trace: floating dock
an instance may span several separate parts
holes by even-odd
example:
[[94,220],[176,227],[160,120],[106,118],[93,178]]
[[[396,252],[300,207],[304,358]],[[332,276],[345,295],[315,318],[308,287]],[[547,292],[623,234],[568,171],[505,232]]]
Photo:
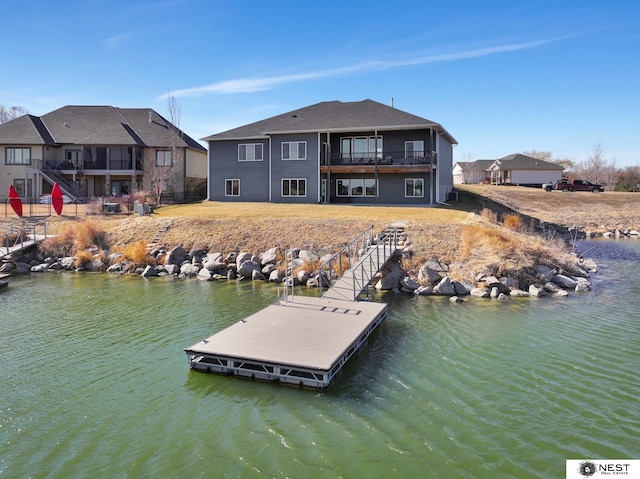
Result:
[[296,386],[323,389],[331,385],[351,356],[361,348],[371,334],[386,317],[387,305],[382,303],[360,302],[297,296],[285,302],[279,301],[185,350],[191,368],[198,371],[238,376],[267,381],[273,381]]
[[[387,316],[387,304],[359,300],[364,292],[368,299],[369,283],[383,264],[397,251],[397,231],[374,242],[372,229],[362,233],[318,269],[324,277],[320,283],[334,284],[323,293],[320,287],[320,297],[301,297],[288,293],[293,268],[289,250],[286,254],[289,266],[283,295],[266,308],[201,341],[185,350],[190,368],[197,371],[237,376],[266,381],[277,381],[284,384],[324,390],[334,382],[351,356],[360,350],[372,333]],[[350,265],[348,270],[342,269],[346,257]],[[332,278],[339,269],[339,279]]]

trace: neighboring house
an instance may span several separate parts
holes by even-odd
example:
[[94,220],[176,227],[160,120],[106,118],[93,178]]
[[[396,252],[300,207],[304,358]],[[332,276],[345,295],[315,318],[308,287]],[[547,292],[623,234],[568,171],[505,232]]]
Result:
[[26,115],[0,125],[0,196],[12,184],[20,195],[28,199],[38,198],[41,194],[50,192],[54,182],[58,182],[64,193],[72,197],[93,197],[126,195],[141,190],[154,191],[150,178],[155,177],[162,192],[171,194],[180,199],[191,196],[200,187],[202,200],[206,189],[207,165],[206,149],[153,110],[146,108],[120,108],[109,106],[66,106],[41,116]]
[[512,154],[496,160],[478,160],[474,162],[457,162],[453,168],[454,184],[476,184],[480,183],[503,184],[530,186],[539,186],[544,183],[550,183],[561,179],[563,174],[563,166],[520,154]]
[[479,184],[487,182],[490,178],[489,171],[490,166],[494,163],[495,160],[478,160],[471,162],[456,162],[453,168],[453,180],[454,184]]
[[413,204],[429,205],[445,201],[452,188],[452,147],[458,142],[439,124],[371,100],[357,102],[322,102],[204,138],[209,144],[209,200],[305,203]]

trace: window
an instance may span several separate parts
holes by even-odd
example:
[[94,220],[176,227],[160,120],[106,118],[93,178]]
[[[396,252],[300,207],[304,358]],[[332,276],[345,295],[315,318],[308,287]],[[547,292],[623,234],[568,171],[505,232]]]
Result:
[[345,137],[341,138],[341,152],[342,158],[346,159],[357,158],[372,158],[376,157],[381,158],[383,157],[383,136],[359,136],[357,137]]
[[156,153],[156,166],[172,166],[172,155],[170,150],[157,150]]
[[405,197],[424,197],[424,180],[419,178],[415,179],[405,179]]
[[225,182],[225,196],[239,196],[240,194],[240,180],[238,179],[226,179]]
[[419,158],[424,157],[424,141],[420,140],[416,141],[405,141],[405,158]]
[[30,197],[32,193],[32,179],[13,179],[13,185],[15,189],[19,196],[24,197]]
[[263,144],[239,144],[238,147],[238,161],[263,161]]
[[225,182],[225,196],[240,196],[240,180],[238,179],[226,179]]
[[351,196],[355,197],[358,196],[364,196],[364,180],[362,179],[351,179],[350,182],[351,192]]
[[306,160],[306,142],[301,141],[299,142],[286,142],[282,143],[282,160]]
[[31,165],[31,154],[30,156],[31,148],[23,148],[7,147],[5,157],[5,164],[10,165]]
[[345,197],[363,197],[361,196],[373,197],[377,196],[377,188],[376,180],[372,178],[368,179],[362,179],[357,178],[353,179],[336,179],[336,196]]
[[282,196],[286,197],[297,196],[302,197],[306,196],[306,179],[282,179]]

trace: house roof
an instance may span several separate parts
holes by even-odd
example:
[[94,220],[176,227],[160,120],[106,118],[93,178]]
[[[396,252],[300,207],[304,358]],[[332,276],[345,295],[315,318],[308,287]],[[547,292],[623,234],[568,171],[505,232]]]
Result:
[[520,154],[512,154],[493,161],[492,168],[494,167],[498,169],[521,170],[564,170],[564,168],[560,165]]
[[264,138],[272,134],[320,132],[336,132],[359,131],[363,130],[378,131],[401,129],[415,129],[432,128],[445,136],[453,145],[458,143],[440,124],[368,99],[358,102],[346,102],[334,101],[322,102],[219,133],[202,138],[206,141],[235,140],[257,138]]
[[170,123],[155,111],[147,108],[120,108],[109,106],[66,106],[39,117],[31,115],[25,115],[0,126],[0,144],[15,145],[42,144],[55,146],[63,144],[139,146],[152,147],[186,147],[205,152],[207,150],[195,140],[179,130],[179,138],[176,146],[171,134]]
[[456,162],[456,164],[460,166],[462,170],[473,171],[488,171],[490,167],[494,164],[495,160],[476,160],[472,162]]

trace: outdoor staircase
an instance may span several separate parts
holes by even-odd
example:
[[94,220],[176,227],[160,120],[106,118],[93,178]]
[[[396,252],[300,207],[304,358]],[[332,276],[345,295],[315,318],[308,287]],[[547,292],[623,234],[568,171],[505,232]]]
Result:
[[78,182],[71,181],[63,174],[55,170],[48,169],[46,170],[40,169],[40,173],[43,178],[52,185],[57,182],[59,185],[63,193],[72,198],[82,197],[86,196],[86,191],[82,188]]
[[147,246],[147,250],[150,251],[154,249],[160,242],[165,233],[167,232],[171,225],[171,220],[166,220],[162,222],[161,226],[151,241]]

